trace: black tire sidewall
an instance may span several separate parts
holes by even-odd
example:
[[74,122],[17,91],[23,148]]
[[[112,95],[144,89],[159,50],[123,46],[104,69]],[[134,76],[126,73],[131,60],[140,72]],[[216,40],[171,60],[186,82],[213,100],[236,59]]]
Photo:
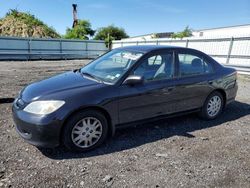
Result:
[[[108,125],[107,120],[103,114],[98,111],[90,110],[85,110],[87,111],[82,111],[75,114],[69,119],[65,125],[63,132],[63,142],[67,149],[80,152],[88,151],[93,149],[97,147],[102,144],[105,140],[107,136],[108,130]],[[75,145],[72,140],[71,135],[73,127],[81,120],[87,117],[93,117],[97,119],[101,122],[102,126],[102,134],[99,140],[93,145],[87,148],[81,148]]]
[[[222,112],[224,107],[224,101],[223,97],[221,93],[217,91],[216,91],[212,93],[207,97],[207,98],[202,108],[202,112],[201,116],[205,119],[210,120],[217,118]],[[213,97],[216,96],[220,97],[221,101],[221,106],[219,111],[216,115],[212,117],[208,115],[207,108],[207,106],[211,98]]]

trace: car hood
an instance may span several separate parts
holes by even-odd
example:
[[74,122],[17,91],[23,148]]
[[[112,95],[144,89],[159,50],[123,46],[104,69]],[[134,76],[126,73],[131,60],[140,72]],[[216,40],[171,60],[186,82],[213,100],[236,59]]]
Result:
[[32,83],[22,90],[21,94],[20,94],[22,99],[26,102],[30,102],[31,101],[36,100],[43,96],[65,91],[65,90],[69,90],[77,88],[86,87],[100,84],[100,83],[93,80],[88,79],[83,76],[77,71],[70,71],[72,72],[67,72],[44,80]]

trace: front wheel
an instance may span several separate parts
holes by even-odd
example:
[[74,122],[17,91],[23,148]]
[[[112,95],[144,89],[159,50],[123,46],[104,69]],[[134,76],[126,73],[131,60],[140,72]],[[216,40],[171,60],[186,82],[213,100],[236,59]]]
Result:
[[81,151],[81,152],[90,150],[95,148],[101,144],[103,143],[107,136],[108,130],[108,126],[107,121],[104,115],[100,112],[91,110],[86,110],[88,111],[83,111],[76,114],[72,116],[66,124],[63,133],[63,140],[64,144],[68,149],[76,151]]
[[217,91],[216,91],[212,93],[207,97],[207,98],[202,108],[200,115],[203,118],[209,120],[217,118],[221,113],[223,109],[224,105],[224,101],[223,97],[221,93]]

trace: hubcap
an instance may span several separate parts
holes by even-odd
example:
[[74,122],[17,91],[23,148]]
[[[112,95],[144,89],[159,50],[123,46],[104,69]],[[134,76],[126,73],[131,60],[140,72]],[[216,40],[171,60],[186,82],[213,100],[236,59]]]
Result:
[[75,145],[82,148],[86,148],[90,147],[96,143],[100,138],[102,134],[102,125],[100,121],[94,117],[87,117],[81,120],[73,127],[71,135],[72,140]]
[[213,96],[209,101],[207,107],[207,112],[210,117],[212,117],[216,116],[219,112],[221,108],[222,102],[220,97],[218,96]]

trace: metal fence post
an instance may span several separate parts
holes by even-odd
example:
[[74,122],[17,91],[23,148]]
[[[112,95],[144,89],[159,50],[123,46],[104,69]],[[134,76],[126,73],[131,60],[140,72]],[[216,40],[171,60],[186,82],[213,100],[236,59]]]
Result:
[[189,40],[187,38],[185,47],[187,48],[189,43]]
[[137,47],[139,44],[139,42],[137,40],[136,43]]
[[31,58],[31,39],[29,38],[27,39],[28,45],[28,56],[27,60],[30,60]]
[[86,40],[86,50],[87,60],[89,58],[88,47],[88,42]]
[[111,41],[110,48],[110,49],[107,50],[112,50],[113,48],[113,41]]
[[121,42],[121,47],[123,47],[123,42]]
[[63,59],[62,48],[62,41],[61,38],[59,42],[60,48],[61,59]]
[[159,41],[157,39],[156,41],[156,45],[159,45]]
[[232,49],[234,40],[233,36],[230,41],[228,52],[226,62],[227,65],[229,63]]

